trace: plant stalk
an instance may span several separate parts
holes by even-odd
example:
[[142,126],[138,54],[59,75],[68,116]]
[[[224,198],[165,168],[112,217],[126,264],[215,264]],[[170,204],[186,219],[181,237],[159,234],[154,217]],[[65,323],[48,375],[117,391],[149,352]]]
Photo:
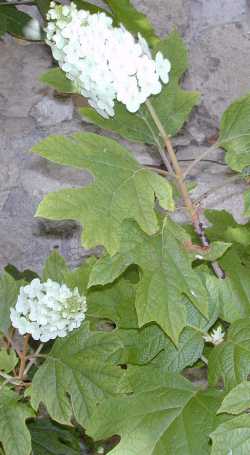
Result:
[[[198,212],[193,203],[191,199],[187,188],[182,170],[180,166],[177,158],[170,138],[167,134],[154,108],[148,99],[146,103],[147,108],[164,142],[167,152],[169,156],[175,173],[178,186],[183,198],[185,204],[186,210],[191,219],[196,233],[200,239],[203,246],[205,247],[209,247],[209,241],[206,236],[204,228],[199,216]],[[218,278],[223,279],[225,278],[225,273],[217,262],[212,262],[212,266],[214,271]]]
[[23,380],[25,368],[26,366],[26,358],[29,346],[29,343],[30,335],[28,334],[24,336],[23,351],[19,354],[21,354],[20,363],[18,379]]

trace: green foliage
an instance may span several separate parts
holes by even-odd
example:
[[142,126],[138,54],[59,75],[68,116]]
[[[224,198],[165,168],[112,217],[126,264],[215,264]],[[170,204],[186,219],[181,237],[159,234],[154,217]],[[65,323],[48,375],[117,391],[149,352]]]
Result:
[[218,413],[239,414],[245,411],[250,408],[250,382],[245,381],[241,383],[234,388],[228,393],[223,401]]
[[65,282],[65,276],[69,271],[69,270],[65,261],[63,257],[59,254],[57,250],[53,250],[53,251],[48,258],[45,264],[43,271],[43,281],[47,281],[49,279],[61,283]]
[[[150,100],[168,134],[174,136],[184,124],[193,108],[199,102],[199,96],[197,92],[190,92],[182,90],[179,85],[179,81],[183,74],[187,68],[187,51],[181,38],[176,31],[174,32],[165,39],[158,43],[154,49],[155,54],[159,50],[170,60],[172,67],[170,75],[170,82],[164,86],[160,94],[156,96],[151,97]],[[81,108],[80,112],[86,119],[102,128],[116,132],[123,137],[132,141],[152,144],[158,146],[160,141],[158,132],[144,105],[136,114],[130,114],[122,104],[116,103],[115,117],[106,120],[91,108]]]
[[65,338],[56,341],[46,360],[36,373],[32,381],[31,398],[32,405],[37,411],[40,401],[44,403],[51,418],[63,424],[70,424],[73,414],[77,421],[84,426],[86,422],[96,405],[101,403],[106,397],[113,396],[117,393],[127,391],[124,381],[124,371],[119,367],[110,362],[109,359],[115,352],[121,348],[121,342],[111,333],[93,332],[89,331],[88,324],[84,323],[80,329],[73,332]]
[[173,210],[172,188],[166,180],[141,166],[126,149],[114,141],[91,133],[82,134],[78,133],[68,138],[60,136],[50,137],[41,142],[33,148],[34,152],[54,162],[82,169],[87,169],[95,178],[94,183],[84,188],[65,189],[48,195],[42,202],[37,211],[37,216],[56,220],[69,219],[79,220],[84,226],[83,245],[88,248],[101,244],[113,255],[119,247],[119,232],[122,221],[128,218],[134,218],[145,232],[152,234],[158,231],[159,226],[154,209],[156,195],[161,206],[166,209]]
[[19,10],[15,6],[9,5],[0,6],[0,38],[4,33],[9,33],[19,38],[24,38],[24,29],[32,18],[27,14]]
[[58,92],[63,93],[76,93],[76,89],[74,87],[73,83],[68,79],[63,71],[59,68],[51,68],[39,78],[40,81],[45,84],[57,90]]
[[[140,374],[134,394],[128,397],[109,400],[96,410],[87,426],[87,433],[98,440],[117,434],[121,436],[121,442],[109,453],[116,455],[132,455],[142,453],[149,455],[161,455],[165,452],[169,455],[206,455],[210,454],[209,435],[215,427],[216,419],[215,415],[222,395],[216,391],[201,392],[193,387],[190,383],[180,376],[162,374],[160,369],[144,367],[140,369],[145,370]],[[142,374],[147,378],[144,384]]]
[[26,283],[22,280],[17,281],[5,272],[0,276],[0,332],[6,333],[10,326],[10,308],[14,306],[16,302],[19,292],[21,286],[22,286]]
[[250,318],[237,321],[231,325],[228,331],[226,341],[214,348],[209,357],[209,380],[210,384],[215,386],[221,378],[223,380],[225,389],[230,390],[238,384],[247,379],[247,378],[250,373]]
[[242,415],[226,422],[219,426],[211,435],[213,442],[212,452],[211,455],[244,455],[249,453],[250,449],[250,418],[246,415]]
[[143,272],[136,294],[136,309],[140,327],[150,322],[157,322],[176,344],[183,329],[187,324],[187,312],[181,296],[186,295],[197,309],[206,317],[208,313],[208,298],[207,291],[198,274],[192,268],[192,260],[186,250],[180,238],[180,234],[186,236],[184,231],[169,219],[166,219],[160,233],[156,235],[149,237],[141,231],[135,223],[129,222],[123,223],[120,250],[116,255],[101,258],[91,272],[89,286],[106,284],[112,282],[132,264],[138,265]]
[[20,397],[14,392],[5,387],[1,387],[0,392],[0,440],[3,446],[6,455],[29,455],[31,450],[31,440],[29,432],[25,423],[27,419],[33,416],[33,412],[27,405],[20,402]]
[[51,421],[47,419],[38,419],[29,425],[29,429],[31,434],[32,444],[32,455],[80,455],[80,450],[79,435],[74,431],[70,428],[57,425]]
[[3,372],[9,373],[14,369],[18,362],[18,359],[16,354],[14,350],[10,350],[10,352],[9,352],[5,349],[0,349],[0,370],[5,371]]
[[47,13],[49,9],[51,1],[49,0],[35,0],[35,2],[41,14],[45,19],[47,14]]
[[132,4],[130,0],[119,0],[119,2],[116,0],[104,0],[111,10],[116,23],[118,24],[122,23],[126,28],[126,29],[135,34],[140,33],[148,42],[152,46],[158,43],[159,39],[156,35],[151,23],[147,17],[136,9]]
[[239,172],[243,170],[245,167],[250,165],[250,128],[249,124],[250,112],[250,94],[249,94],[233,102],[225,112],[222,118],[220,129],[219,145],[226,150],[226,162],[232,169]]

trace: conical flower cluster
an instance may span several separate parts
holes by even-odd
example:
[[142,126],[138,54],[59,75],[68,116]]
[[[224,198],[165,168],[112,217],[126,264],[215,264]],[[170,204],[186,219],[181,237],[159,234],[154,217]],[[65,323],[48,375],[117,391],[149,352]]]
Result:
[[17,328],[21,335],[30,334],[36,340],[40,340],[46,342],[57,337],[64,337],[73,330],[79,327],[84,319],[87,308],[85,296],[80,296],[78,289],[76,287],[73,291],[64,284],[60,284],[49,279],[47,282],[43,283],[38,279],[34,279],[30,284],[20,288],[20,292],[18,298],[15,308],[11,308],[11,319],[13,327]]
[[147,42],[139,34],[137,39],[122,26],[114,27],[111,18],[104,13],[91,14],[83,10],[78,10],[74,2],[69,6],[56,5],[55,2],[51,2],[51,8],[48,13],[47,42],[51,47],[53,55],[68,78],[74,83],[76,90],[88,99],[91,106],[104,117],[114,116],[115,100],[119,101],[125,105],[129,112],[135,113],[149,96],[161,93],[163,83],[168,83],[171,66],[169,61],[163,57],[161,52],[157,53],[155,59],[153,59]]

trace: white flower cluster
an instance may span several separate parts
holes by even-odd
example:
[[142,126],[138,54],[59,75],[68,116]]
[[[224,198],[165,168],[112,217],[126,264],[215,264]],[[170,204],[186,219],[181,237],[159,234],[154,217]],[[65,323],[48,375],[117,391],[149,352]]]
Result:
[[15,308],[11,308],[10,316],[13,326],[18,329],[21,335],[27,334],[31,334],[34,339],[46,342],[57,337],[65,337],[71,331],[80,326],[85,317],[85,313],[87,309],[86,300],[85,296],[80,296],[78,289],[71,290],[64,284],[60,284],[49,279],[47,282],[43,283],[38,279],[34,279],[30,284],[20,288],[20,292],[18,298]]
[[216,330],[215,328],[211,333],[209,336],[209,334],[204,336],[203,337],[205,341],[211,343],[215,345],[218,345],[224,341],[224,338],[225,334],[223,331],[221,326],[218,326]]
[[77,91],[89,99],[89,104],[104,117],[114,116],[115,99],[124,104],[130,113],[136,112],[149,96],[159,94],[162,89],[161,80],[164,84],[168,83],[171,66],[169,61],[163,57],[162,53],[158,52],[155,59],[153,59],[148,45],[145,39],[139,34],[137,41],[123,26],[113,27],[111,18],[104,13],[92,14],[83,10],[78,11],[76,5],[72,3],[68,6],[57,5],[51,1],[51,8],[48,12],[47,18],[49,22],[46,29],[47,37],[46,42],[50,45],[53,55],[68,78],[73,81]]

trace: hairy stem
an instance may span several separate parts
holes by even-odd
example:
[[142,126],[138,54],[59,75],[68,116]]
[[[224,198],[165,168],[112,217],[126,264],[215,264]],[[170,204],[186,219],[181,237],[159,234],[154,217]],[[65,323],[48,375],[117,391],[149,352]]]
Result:
[[[171,142],[170,138],[167,134],[154,108],[148,99],[146,103],[147,108],[155,124],[156,125],[163,140],[168,154],[170,158],[175,174],[177,183],[185,204],[186,210],[192,221],[195,231],[200,239],[203,246],[209,247],[209,242],[205,234],[203,225],[200,220],[199,215],[191,199],[187,188],[182,170],[180,166]],[[225,279],[225,273],[217,262],[213,262],[212,265],[214,271],[218,278]]]
[[18,376],[20,380],[23,380],[25,368],[26,366],[26,358],[29,347],[29,343],[30,335],[28,334],[24,336],[23,351],[19,354],[21,354],[20,361],[19,374]]

